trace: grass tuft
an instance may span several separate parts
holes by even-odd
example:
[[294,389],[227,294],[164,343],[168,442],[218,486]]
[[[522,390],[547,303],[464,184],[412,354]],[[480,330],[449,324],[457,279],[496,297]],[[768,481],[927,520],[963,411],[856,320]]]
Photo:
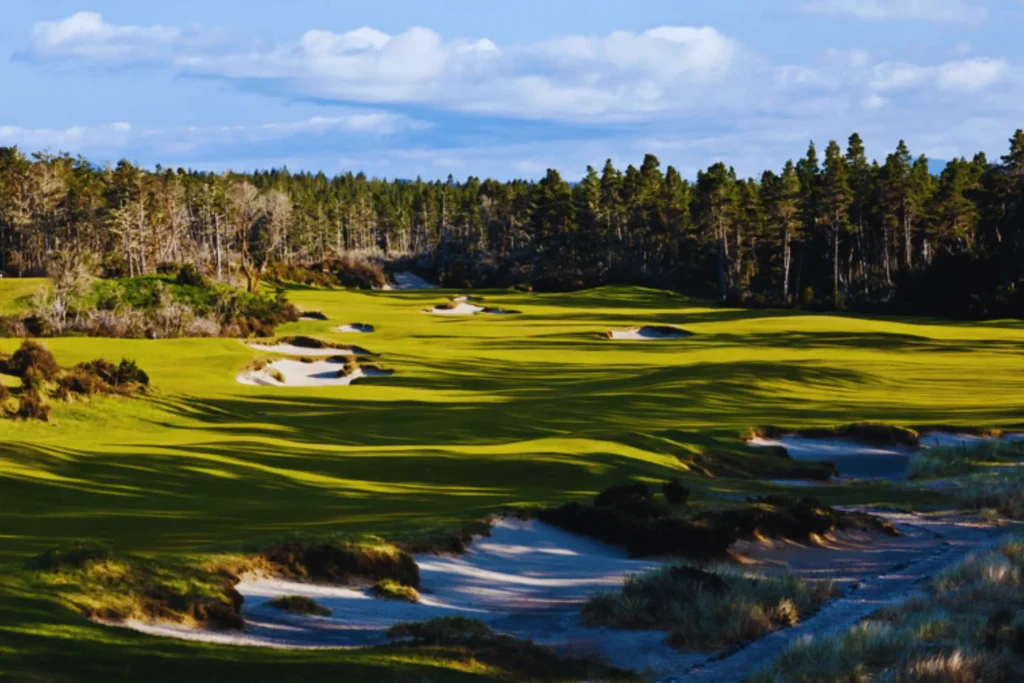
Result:
[[377,582],[371,589],[371,594],[377,598],[415,603],[419,602],[419,593],[414,587],[403,585],[391,579],[384,579]]
[[316,602],[311,598],[304,596],[282,596],[266,603],[272,607],[295,614],[307,616],[331,616],[332,611]]

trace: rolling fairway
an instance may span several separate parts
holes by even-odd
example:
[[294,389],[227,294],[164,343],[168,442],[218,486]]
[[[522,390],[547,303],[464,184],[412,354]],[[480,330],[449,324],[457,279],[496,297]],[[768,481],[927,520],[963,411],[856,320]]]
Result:
[[[46,549],[79,540],[97,541],[120,551],[167,557],[205,555],[284,535],[340,531],[403,539],[464,523],[505,507],[545,504],[578,498],[633,477],[682,476],[699,502],[719,493],[755,491],[758,483],[685,471],[688,460],[728,473],[774,462],[738,441],[737,435],[753,425],[824,426],[862,421],[1007,427],[1024,425],[1024,322],[963,323],[724,309],[659,291],[634,288],[604,288],[569,294],[483,293],[485,305],[522,311],[518,316],[440,316],[419,312],[446,299],[441,290],[375,293],[293,288],[289,300],[329,318],[281,326],[278,335],[305,335],[367,347],[394,375],[346,387],[258,387],[239,384],[235,377],[259,352],[231,339],[126,340],[67,338],[45,340],[63,366],[97,358],[134,358],[150,375],[156,392],[142,400],[98,399],[91,404],[55,405],[53,424],[0,420],[0,677],[57,679],[80,670],[89,680],[141,674],[152,680],[250,678],[278,673],[278,680],[311,680],[345,671],[355,680],[395,677],[471,679],[482,672],[463,672],[404,653],[251,651],[166,641],[94,626],[65,610],[23,570],[25,561]],[[690,338],[648,342],[603,339],[606,330],[646,325],[676,325],[694,333]],[[0,310],[16,309],[24,284],[0,279]],[[859,502],[886,502],[887,487],[859,488]],[[357,321],[375,326],[373,334],[336,334],[335,327]],[[0,338],[0,353],[16,350],[19,340]]]

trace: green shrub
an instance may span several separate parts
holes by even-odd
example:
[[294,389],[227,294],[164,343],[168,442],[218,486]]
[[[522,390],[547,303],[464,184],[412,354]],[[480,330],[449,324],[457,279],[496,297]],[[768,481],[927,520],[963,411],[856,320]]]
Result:
[[34,374],[33,380],[44,381],[54,381],[62,370],[53,355],[42,343],[26,340],[7,362],[7,371],[12,374],[28,381],[30,374]]
[[389,579],[384,579],[376,583],[371,589],[371,593],[374,597],[385,599],[415,603],[419,602],[419,592],[414,588],[400,584],[393,580]]
[[685,504],[689,497],[691,492],[687,487],[683,486],[678,478],[675,478],[662,484],[662,492],[667,502],[672,505],[680,505]]
[[282,596],[266,603],[271,607],[292,613],[302,615],[325,616],[330,616],[332,611],[316,602],[311,598],[303,596]]
[[36,390],[27,390],[22,392],[18,409],[16,415],[19,419],[28,420],[33,419],[48,422],[50,414],[50,407],[44,400],[41,394]]
[[184,264],[177,272],[175,280],[176,284],[183,286],[202,287],[206,286],[205,280],[199,270],[193,264]]

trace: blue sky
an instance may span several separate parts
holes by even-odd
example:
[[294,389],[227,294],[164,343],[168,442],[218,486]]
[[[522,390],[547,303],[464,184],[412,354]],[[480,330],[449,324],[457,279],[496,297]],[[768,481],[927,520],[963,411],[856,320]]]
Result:
[[821,146],[860,131],[872,156],[884,157],[904,137],[914,152],[945,159],[984,150],[992,157],[1002,155],[1012,132],[1024,124],[1024,0],[616,0],[519,0],[514,3],[450,0],[373,3],[332,0],[177,0],[171,4],[104,0],[27,2],[4,0],[0,35],[0,145],[17,144],[25,150],[68,151],[101,162],[127,158],[141,164],[241,170],[286,165],[293,170],[358,171],[385,177],[537,177],[553,166],[572,179],[610,158],[623,167],[650,152],[690,176],[721,159],[750,176],[801,154],[811,138]]

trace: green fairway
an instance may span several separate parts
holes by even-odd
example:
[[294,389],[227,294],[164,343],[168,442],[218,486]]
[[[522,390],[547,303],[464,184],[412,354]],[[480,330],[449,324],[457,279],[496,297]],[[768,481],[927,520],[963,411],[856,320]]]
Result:
[[[581,497],[632,477],[682,477],[699,502],[717,493],[750,491],[756,483],[689,472],[683,462],[702,452],[733,469],[762,460],[736,438],[748,427],[766,424],[806,427],[873,421],[913,426],[932,424],[1008,427],[1024,425],[1024,322],[963,323],[727,309],[652,289],[604,288],[569,294],[480,293],[486,305],[521,311],[520,315],[437,316],[420,313],[453,292],[433,291],[367,293],[292,287],[288,299],[330,318],[281,326],[278,335],[305,335],[367,347],[395,375],[345,387],[306,388],[242,386],[235,377],[259,352],[233,339],[126,340],[67,338],[45,340],[63,366],[88,360],[132,358],[150,375],[155,392],[141,399],[97,398],[91,404],[55,405],[52,423],[0,421],[0,678],[27,678],[36,669],[41,680],[123,679],[143,675],[150,680],[263,680],[375,680],[409,675],[411,680],[477,677],[397,652],[277,652],[184,644],[94,626],[60,607],[52,594],[35,587],[23,563],[45,549],[78,540],[97,541],[121,551],[169,556],[212,554],[257,539],[299,532],[347,531],[399,538],[461,524],[503,507],[551,503]],[[677,325],[694,334],[686,339],[650,342],[608,341],[605,330],[640,324]],[[17,300],[43,284],[0,279],[0,313],[18,308]],[[880,486],[837,492],[836,502],[888,502],[889,487]],[[354,322],[374,324],[373,334],[334,334],[333,327]],[[0,352],[12,353],[21,341],[0,338]]]

